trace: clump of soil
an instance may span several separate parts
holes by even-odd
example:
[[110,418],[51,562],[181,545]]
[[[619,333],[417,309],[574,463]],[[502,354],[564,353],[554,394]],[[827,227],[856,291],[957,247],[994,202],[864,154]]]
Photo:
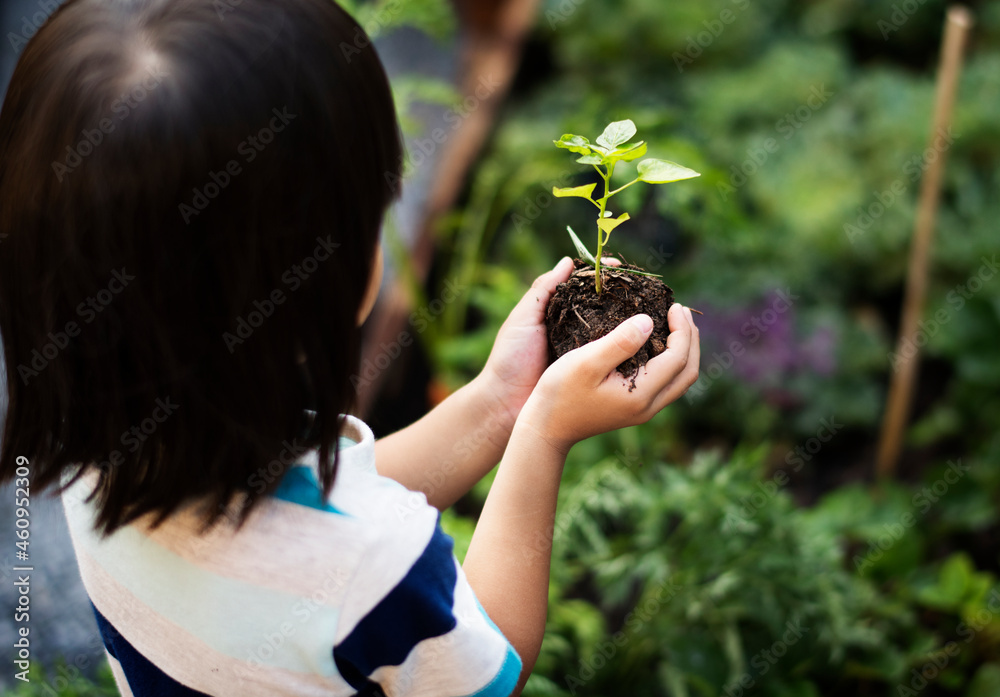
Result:
[[[595,290],[595,271],[592,265],[579,259],[574,259],[575,270],[567,281],[558,285],[547,307],[546,322],[551,361],[570,351],[608,334],[623,321],[637,314],[647,314],[653,319],[654,329],[647,341],[637,354],[617,367],[618,372],[632,381],[630,392],[635,386],[635,378],[641,366],[664,351],[669,333],[667,314],[673,302],[673,291],[658,278],[635,275],[602,264],[602,292],[598,295]],[[618,268],[643,269],[633,265],[622,263]]]

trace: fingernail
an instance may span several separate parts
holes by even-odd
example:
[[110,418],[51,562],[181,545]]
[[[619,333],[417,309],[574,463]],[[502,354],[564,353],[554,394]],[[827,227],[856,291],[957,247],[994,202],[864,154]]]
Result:
[[642,314],[633,317],[632,321],[635,327],[640,330],[643,334],[647,334],[651,332],[653,328],[653,320],[647,315]]
[[571,258],[567,256],[563,256],[559,261],[554,268],[557,268],[561,266],[566,262],[568,261],[572,262]]

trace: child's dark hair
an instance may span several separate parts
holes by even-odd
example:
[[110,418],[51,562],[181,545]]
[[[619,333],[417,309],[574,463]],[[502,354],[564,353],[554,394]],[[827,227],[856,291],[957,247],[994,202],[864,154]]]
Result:
[[355,323],[370,276],[383,215],[395,195],[403,152],[389,84],[378,58],[355,20],[329,0],[68,0],[30,40],[16,68],[0,116],[0,324],[8,375],[9,406],[0,454],[0,481],[10,480],[26,456],[36,492],[99,462],[98,525],[106,534],[148,513],[157,524],[188,501],[206,503],[206,525],[242,498],[240,520],[306,448],[320,447],[320,483],[327,493],[333,485],[340,415],[350,410],[355,394],[350,378],[359,361],[361,334]]

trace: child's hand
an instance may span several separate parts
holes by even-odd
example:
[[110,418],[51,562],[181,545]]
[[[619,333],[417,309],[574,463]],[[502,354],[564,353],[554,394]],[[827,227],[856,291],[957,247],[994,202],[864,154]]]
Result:
[[547,305],[558,284],[567,280],[573,270],[573,262],[565,256],[552,270],[538,277],[510,314],[500,329],[485,368],[477,379],[489,397],[494,400],[508,417],[510,427],[548,365],[548,345],[544,321]]
[[682,396],[697,379],[700,356],[699,334],[689,309],[675,303],[668,313],[669,334],[666,350],[639,369],[633,390],[629,390],[630,382],[617,373],[616,366],[636,353],[647,339],[652,329],[652,322],[647,315],[639,315],[626,320],[607,336],[567,353],[545,371],[520,416],[518,424],[534,431],[555,449],[564,454],[577,442],[597,434],[645,422],[667,405]]

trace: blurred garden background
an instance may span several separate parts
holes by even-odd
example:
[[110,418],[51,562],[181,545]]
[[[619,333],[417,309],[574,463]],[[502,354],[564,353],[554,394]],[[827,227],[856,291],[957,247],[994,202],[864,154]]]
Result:
[[[408,424],[482,368],[499,325],[533,279],[573,250],[564,228],[591,229],[589,204],[572,199],[553,201],[550,189],[596,180],[551,142],[567,132],[596,137],[610,120],[633,119],[651,154],[701,171],[701,178],[664,187],[632,187],[618,198],[634,219],[616,231],[611,247],[625,259],[662,275],[680,302],[703,311],[701,378],[689,394],[647,424],[586,441],[570,452],[556,523],[549,617],[542,655],[524,693],[531,696],[784,697],[1000,697],[1000,127],[1000,2],[969,2],[974,18],[951,128],[928,149],[945,5],[938,0],[724,0],[509,0],[377,0],[348,4],[373,36],[393,75],[410,154],[402,201],[384,228],[390,268],[359,375],[360,408],[378,436]],[[907,358],[894,355],[919,186],[926,167],[946,153],[946,166],[919,345],[919,379],[898,467],[890,477],[875,477],[876,450],[890,376]],[[106,670],[85,681],[53,655],[36,681],[4,695],[114,695]],[[443,518],[461,559],[490,483],[488,478]]]

